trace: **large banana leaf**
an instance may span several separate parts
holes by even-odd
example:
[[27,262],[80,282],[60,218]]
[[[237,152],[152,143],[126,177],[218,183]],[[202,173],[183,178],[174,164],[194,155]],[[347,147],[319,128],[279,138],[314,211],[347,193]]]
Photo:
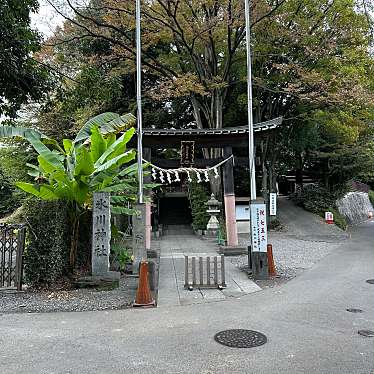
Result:
[[35,178],[39,178],[42,174],[42,170],[37,166],[27,163],[26,164],[27,167],[28,165],[29,169],[27,173],[27,174]]
[[59,198],[52,189],[52,187],[45,185],[34,185],[30,183],[22,182],[18,182],[17,181],[16,186],[24,191],[33,195],[43,200],[55,200]]
[[73,144],[71,140],[69,139],[63,139],[63,144],[64,150],[67,155],[70,155],[71,151],[72,153],[73,148]]
[[91,153],[93,162],[96,163],[99,158],[100,158],[102,154],[106,152],[108,146],[106,140],[96,126],[92,127],[92,132],[90,137],[91,143]]
[[16,137],[20,137],[26,139],[28,139],[31,134],[34,138],[43,139],[48,139],[48,137],[39,131],[30,128],[20,127],[2,125],[1,127],[0,125],[0,138],[3,137],[7,138]]
[[[125,168],[118,173],[118,176],[136,176],[137,174],[138,168],[138,164],[136,163],[133,164]],[[142,166],[143,170],[149,167],[150,165],[150,163],[143,163]],[[145,175],[146,175],[146,173],[142,174]]]
[[136,154],[134,150],[130,150],[125,153],[118,156],[114,158],[95,168],[95,173],[106,171],[114,167],[118,167],[125,163],[129,162],[135,158]]
[[39,166],[43,172],[47,173],[45,174],[50,174],[57,170],[61,170],[63,171],[64,169],[62,164],[57,166],[57,167],[48,160],[41,155],[39,155],[38,158]]
[[132,128],[128,130],[123,134],[122,142],[120,142],[119,146],[118,144],[115,148],[107,157],[108,160],[112,159],[118,156],[123,153],[127,150],[127,144],[131,139],[135,133],[135,129],[133,128]]
[[137,187],[133,185],[129,184],[125,182],[123,182],[116,185],[106,187],[106,188],[101,189],[101,192],[112,192],[110,193],[117,192],[124,192],[129,193],[137,192]]
[[7,126],[0,126],[0,137],[21,137],[28,141],[33,147],[39,155],[40,155],[47,161],[53,165],[57,168],[62,168],[63,166],[61,162],[60,157],[55,153],[50,150],[43,142],[49,143],[55,145],[58,143],[50,139],[39,131],[33,129],[21,127]]
[[101,165],[108,159],[113,159],[120,155],[120,154],[125,152],[125,146],[132,137],[134,135],[135,129],[132,128],[125,133],[106,149],[106,151],[102,153],[95,163],[95,167],[99,167]]
[[138,210],[125,207],[119,206],[111,206],[111,213],[114,214],[119,214],[134,215],[138,215],[140,212]]
[[83,175],[90,175],[95,171],[94,166],[91,154],[85,147],[82,147],[77,151],[76,156],[76,161],[74,173],[74,176]]
[[98,127],[102,134],[106,134],[117,133],[134,125],[136,119],[133,115],[129,113],[121,116],[118,114],[110,112],[107,112],[94,117],[84,124],[82,128],[78,133],[75,139],[74,138],[74,143],[82,142],[89,138],[93,127]]

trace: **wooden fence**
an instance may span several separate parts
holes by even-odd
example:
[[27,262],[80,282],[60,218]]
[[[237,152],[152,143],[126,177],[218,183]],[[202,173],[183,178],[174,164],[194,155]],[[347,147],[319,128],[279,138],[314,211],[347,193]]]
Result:
[[5,288],[15,288],[20,291],[22,288],[23,264],[23,255],[25,244],[25,233],[26,229],[24,225],[16,225],[0,224],[0,289]]
[[185,283],[184,287],[187,289],[193,289],[194,287],[201,288],[222,288],[226,287],[225,278],[225,258],[222,254],[221,256],[196,257],[185,256]]

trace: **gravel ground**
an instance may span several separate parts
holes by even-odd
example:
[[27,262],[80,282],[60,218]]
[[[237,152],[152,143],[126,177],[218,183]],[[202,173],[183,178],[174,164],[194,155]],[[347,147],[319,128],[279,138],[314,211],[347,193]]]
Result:
[[[340,241],[330,242],[332,241],[314,241],[297,238],[285,232],[271,232],[267,241],[273,245],[273,253],[275,265],[277,272],[277,276],[272,279],[265,281],[255,281],[263,288],[272,287],[283,284],[305,270],[310,268],[316,263],[340,246]],[[246,256],[239,256],[233,259],[242,269],[246,269],[248,261]],[[248,245],[248,235],[240,235],[239,238],[240,245]]]
[[123,276],[120,281],[120,287],[110,291],[97,291],[93,289],[80,289],[68,291],[25,291],[20,293],[0,291],[0,313],[25,313],[46,312],[69,311],[85,311],[115,309],[122,309],[130,307],[135,297],[137,282],[137,278]]
[[316,263],[340,246],[340,242],[335,242],[309,241],[299,239],[285,236],[283,233],[272,233],[270,237],[269,241],[273,246],[273,254],[278,274],[287,278],[291,278],[299,272],[312,267]]

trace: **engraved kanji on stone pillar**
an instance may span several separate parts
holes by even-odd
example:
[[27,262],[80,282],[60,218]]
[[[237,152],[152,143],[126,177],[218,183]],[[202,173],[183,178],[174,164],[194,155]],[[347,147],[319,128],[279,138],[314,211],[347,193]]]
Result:
[[92,276],[101,275],[106,275],[109,271],[110,242],[111,238],[111,230],[110,197],[110,193],[98,192],[93,194],[93,228],[92,235],[93,233],[92,244]]

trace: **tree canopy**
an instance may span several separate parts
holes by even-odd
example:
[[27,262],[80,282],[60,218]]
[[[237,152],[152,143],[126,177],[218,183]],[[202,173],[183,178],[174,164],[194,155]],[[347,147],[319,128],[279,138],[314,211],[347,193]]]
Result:
[[14,117],[21,105],[31,100],[39,100],[46,88],[46,80],[47,74],[45,68],[32,57],[40,48],[40,37],[37,32],[31,29],[30,24],[30,12],[36,12],[38,8],[38,0],[5,0],[0,2],[0,48],[1,52],[0,57],[0,113]]
[[[322,175],[332,184],[353,175],[362,177],[363,173],[354,168],[349,168],[339,177],[335,166],[355,157],[355,166],[362,164],[355,150],[360,149],[360,154],[371,155],[372,132],[368,131],[374,120],[373,9],[372,2],[365,0],[253,0],[251,4],[254,118],[258,122],[282,116],[284,120],[283,130],[276,136],[269,137],[266,144],[258,144],[257,150],[262,152],[263,166],[280,172],[289,169],[304,169]],[[165,1],[142,2],[143,123],[148,127],[185,127],[216,128],[247,124],[246,46],[245,41],[244,2],[239,0],[209,1],[171,0]],[[107,0],[73,1],[47,0],[65,18],[65,22],[44,45],[37,58],[43,63],[47,63],[57,73],[53,90],[38,114],[37,126],[45,133],[58,139],[74,136],[87,119],[98,113],[109,111],[121,113],[136,112],[135,87],[135,2]],[[213,150],[204,157],[220,157],[220,151]]]

